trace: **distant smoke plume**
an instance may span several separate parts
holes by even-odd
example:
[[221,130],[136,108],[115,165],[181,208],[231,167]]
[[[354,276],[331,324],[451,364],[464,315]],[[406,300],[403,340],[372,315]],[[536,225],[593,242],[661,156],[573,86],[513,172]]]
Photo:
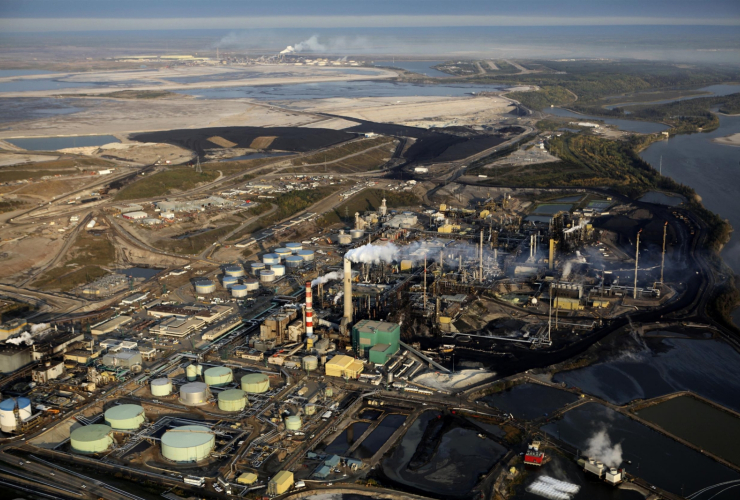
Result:
[[341,279],[345,276],[343,271],[334,271],[336,272],[331,272],[325,275],[312,280],[311,285],[312,287],[316,286],[320,284],[324,284],[332,280],[336,280]]
[[349,39],[345,37],[338,37],[329,39],[327,43],[320,43],[317,34],[292,46],[288,46],[279,54],[316,53],[324,54],[333,53],[358,53],[369,52],[371,49],[371,45],[368,39],[360,37]]
[[622,449],[621,444],[612,444],[606,429],[602,429],[588,439],[586,453],[588,457],[602,462],[606,465],[612,467],[617,467],[623,462]]
[[34,342],[31,334],[27,332],[23,332],[20,336],[6,340],[6,343],[17,345],[19,345],[22,343],[26,343],[26,345],[32,345]]

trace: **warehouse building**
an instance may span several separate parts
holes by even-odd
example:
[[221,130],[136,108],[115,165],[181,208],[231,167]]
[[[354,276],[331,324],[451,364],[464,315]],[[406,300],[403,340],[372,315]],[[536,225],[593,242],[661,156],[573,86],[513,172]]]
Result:
[[293,486],[294,482],[293,472],[287,471],[279,471],[268,483],[267,494],[273,496],[282,494],[288,491]]
[[132,318],[129,316],[122,315],[98,324],[91,328],[91,335],[102,335],[107,334],[132,321]]
[[122,350],[124,351],[106,354],[103,358],[103,364],[110,367],[117,367],[130,368],[136,365],[142,365],[142,356],[138,351],[128,350]]
[[352,328],[352,346],[354,351],[360,356],[368,358],[370,362],[377,364],[384,364],[400,349],[400,325],[395,323],[367,320],[361,320]]
[[149,216],[146,212],[142,211],[135,211],[131,212],[125,213],[121,216],[125,219],[130,220],[140,220],[145,219]]
[[3,323],[0,327],[0,342],[12,336],[20,333],[26,328],[27,324],[26,320],[22,319],[16,319]]
[[345,355],[337,355],[325,364],[325,372],[327,376],[352,378],[353,379],[358,378],[364,367],[363,362]]
[[158,324],[153,326],[149,329],[150,333],[157,335],[161,335],[180,338],[188,335],[202,328],[206,323],[201,319],[193,317],[188,317],[184,318],[180,317],[170,317],[163,320]]

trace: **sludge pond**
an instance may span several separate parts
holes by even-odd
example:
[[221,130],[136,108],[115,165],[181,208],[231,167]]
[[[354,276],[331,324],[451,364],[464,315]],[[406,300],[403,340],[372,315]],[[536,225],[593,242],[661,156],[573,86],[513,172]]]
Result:
[[439,497],[469,498],[470,493],[482,475],[488,473],[491,469],[507,452],[506,448],[492,439],[490,434],[483,438],[477,436],[481,431],[462,418],[450,415],[444,415],[438,411],[431,410],[423,413],[411,425],[398,446],[382,462],[382,472],[387,480],[414,490]]

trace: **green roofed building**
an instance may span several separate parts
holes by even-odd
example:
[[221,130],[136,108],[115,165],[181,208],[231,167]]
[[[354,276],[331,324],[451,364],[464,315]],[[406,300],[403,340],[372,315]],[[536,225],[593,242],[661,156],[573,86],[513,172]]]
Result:
[[362,320],[355,324],[352,330],[352,344],[353,348],[360,356],[368,358],[370,362],[378,364],[384,364],[400,349],[400,325],[395,323],[367,320]]

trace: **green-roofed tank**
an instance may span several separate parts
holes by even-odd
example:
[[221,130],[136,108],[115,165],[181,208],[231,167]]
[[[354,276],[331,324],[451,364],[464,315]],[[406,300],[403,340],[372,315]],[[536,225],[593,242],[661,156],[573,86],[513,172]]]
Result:
[[251,394],[258,394],[267,392],[270,387],[269,377],[267,375],[260,373],[252,373],[254,374],[249,374],[242,377],[241,382],[242,390]]
[[300,416],[294,415],[286,417],[285,422],[286,429],[292,431],[296,431],[300,430],[302,423]]
[[133,404],[123,404],[109,408],[105,413],[105,421],[111,428],[121,430],[132,430],[139,429],[146,420],[144,408],[139,405]]
[[70,436],[70,443],[72,448],[75,452],[87,454],[101,453],[109,449],[113,442],[111,434],[112,430],[110,426],[102,424],[92,424],[75,429]]
[[231,369],[227,367],[220,366],[209,368],[204,372],[204,380],[207,385],[218,387],[226,385],[233,381],[233,373]]
[[187,425],[168,430],[161,438],[161,448],[163,457],[174,462],[198,462],[206,459],[215,447],[215,436],[212,430],[208,427],[197,425]]
[[220,392],[218,396],[218,408],[224,411],[235,412],[243,410],[247,404],[247,397],[245,392],[240,389],[231,389]]

